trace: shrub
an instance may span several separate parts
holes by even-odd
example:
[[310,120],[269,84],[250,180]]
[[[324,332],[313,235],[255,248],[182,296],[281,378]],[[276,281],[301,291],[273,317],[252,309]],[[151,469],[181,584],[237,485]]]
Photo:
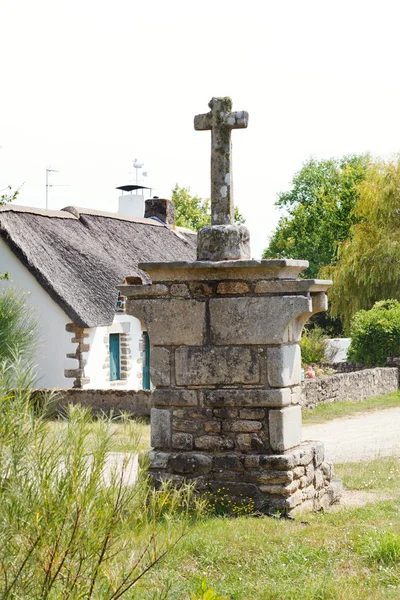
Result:
[[16,355],[21,359],[29,360],[33,355],[37,342],[37,323],[32,309],[27,305],[25,294],[10,287],[8,287],[0,293],[0,361],[7,359],[13,359]]
[[145,471],[141,469],[138,482],[133,485],[126,481],[129,453],[123,465],[110,466],[108,457],[112,447],[112,421],[105,417],[97,421],[94,434],[89,411],[78,406],[68,408],[66,427],[52,428],[46,418],[45,408],[32,407],[30,388],[30,374],[19,360],[7,361],[0,363],[0,593],[2,599],[27,598],[57,600],[61,598],[111,600],[134,597],[133,585],[173,547],[186,531],[189,523],[201,511],[192,486],[176,490],[168,481],[157,491],[149,485]]
[[317,326],[311,329],[304,329],[304,331],[300,342],[302,361],[303,364],[319,363],[325,361],[329,362],[333,360],[336,353],[336,349],[328,349],[327,342],[328,337],[324,331],[324,330]]
[[348,358],[354,361],[361,362],[368,366],[378,365],[383,366],[387,364],[388,357],[400,355],[400,302],[396,300],[377,301],[369,311],[363,310],[356,313],[353,318],[351,324],[351,343],[348,354]]

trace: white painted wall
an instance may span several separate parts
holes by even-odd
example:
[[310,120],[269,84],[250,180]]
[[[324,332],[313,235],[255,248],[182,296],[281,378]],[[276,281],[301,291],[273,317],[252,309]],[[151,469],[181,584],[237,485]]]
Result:
[[119,197],[119,203],[118,214],[129,217],[134,218],[144,218],[145,206],[145,201],[143,195],[129,194],[124,194]]
[[[90,345],[90,350],[84,356],[87,361],[85,368],[85,377],[90,377],[90,382],[83,387],[86,389],[108,389],[112,388],[131,389],[141,389],[141,377],[142,369],[140,347],[140,342],[142,335],[142,329],[140,321],[134,317],[120,313],[115,316],[113,324],[107,327],[90,328],[85,330],[90,335],[84,341]],[[108,345],[108,336],[112,333],[127,333],[130,339],[131,361],[132,368],[127,379],[119,382],[110,381],[103,366],[106,362],[107,349]]]
[[329,348],[333,348],[336,352],[333,362],[346,362],[347,358],[347,353],[351,342],[351,338],[333,338],[327,340],[327,344]]
[[56,304],[26,268],[13,253],[2,239],[0,239],[0,273],[9,272],[11,276],[12,282],[0,281],[0,290],[11,285],[29,294],[27,300],[30,305],[34,307],[39,323],[39,345],[36,356],[36,361],[38,369],[38,378],[36,387],[57,388],[71,388],[74,380],[64,377],[64,369],[72,369],[77,367],[77,361],[66,357],[67,353],[74,353],[77,345],[71,343],[72,333],[66,332],[65,325],[71,321],[61,308]]

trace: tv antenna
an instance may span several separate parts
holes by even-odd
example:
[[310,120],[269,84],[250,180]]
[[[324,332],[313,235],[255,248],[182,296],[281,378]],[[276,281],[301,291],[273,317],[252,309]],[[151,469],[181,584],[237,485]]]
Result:
[[48,209],[49,197],[49,188],[54,187],[68,187],[68,185],[66,184],[50,184],[49,181],[49,174],[52,173],[59,173],[59,171],[49,167],[47,168],[46,169],[46,209]]

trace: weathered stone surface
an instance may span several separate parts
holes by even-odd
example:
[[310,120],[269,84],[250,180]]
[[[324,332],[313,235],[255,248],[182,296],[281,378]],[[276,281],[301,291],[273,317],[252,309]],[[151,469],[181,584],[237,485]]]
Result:
[[243,471],[243,466],[239,458],[235,455],[221,455],[219,456],[214,456],[213,461],[213,470],[217,470]]
[[248,113],[244,111],[232,112],[232,102],[230,98],[217,98],[213,97],[209,103],[210,112],[194,116],[194,129],[199,130],[211,130],[211,224],[223,224],[228,225],[232,223],[234,216],[234,207],[232,185],[231,140],[231,129],[246,128],[248,124]]
[[189,299],[151,300],[127,300],[127,312],[136,317],[147,326],[151,344],[156,346],[171,345],[181,345],[194,346],[203,344],[205,332],[205,302]]
[[280,470],[278,471],[256,471],[257,477],[260,484],[276,485],[281,484],[286,485],[290,484],[293,480],[293,471],[286,471]]
[[167,348],[159,347],[155,347],[151,350],[151,354],[150,373],[151,381],[154,386],[170,386],[170,352]]
[[323,462],[325,457],[325,453],[324,444],[321,442],[317,441],[315,444],[315,465],[316,467],[320,466]]
[[260,420],[264,419],[265,415],[265,410],[261,408],[244,408],[239,411],[239,416],[241,419]]
[[177,385],[201,385],[247,383],[259,383],[259,362],[257,353],[250,348],[227,347],[202,348],[180,347],[175,352],[175,361],[176,381]]
[[225,408],[221,408],[213,409],[213,414],[216,418],[221,419],[233,419],[237,417],[239,413],[238,409],[237,408],[233,408],[223,407]]
[[174,419],[172,423],[173,430],[175,431],[193,433],[197,432],[203,429],[203,425],[202,421],[198,420],[190,420],[186,419],[182,420]]
[[227,437],[220,436],[204,435],[205,436],[200,436],[195,439],[195,448],[201,450],[216,451],[221,452],[231,450],[234,448],[234,443],[232,439]]
[[278,410],[276,409],[269,410],[269,428],[271,448],[276,451],[281,452],[297,446],[301,443],[301,408],[298,406],[293,406]]
[[234,345],[258,345],[284,343],[289,341],[289,324],[300,314],[311,311],[311,300],[304,296],[273,296],[267,297],[210,298],[211,339],[213,344],[220,345],[230,344]]
[[211,457],[201,454],[191,454],[185,453],[183,454],[176,454],[170,455],[168,466],[172,472],[182,474],[205,474],[211,471],[212,467],[212,461]]
[[171,285],[170,290],[171,296],[176,297],[180,297],[185,298],[190,297],[189,290],[188,286],[185,284],[180,283],[182,284],[175,284]]
[[230,432],[244,432],[242,433],[256,432],[262,429],[262,423],[257,421],[245,420],[234,420],[230,421],[223,421],[222,426],[223,431]]
[[217,288],[217,294],[223,295],[246,294],[249,292],[249,287],[246,282],[238,281],[226,281],[218,283]]
[[261,485],[260,488],[263,493],[268,494],[284,496],[289,496],[295,492],[296,492],[299,487],[299,481],[295,480],[287,485],[275,484]]
[[238,447],[240,451],[244,453],[265,452],[267,451],[267,446],[265,442],[259,434],[255,433],[239,433],[236,437],[236,442]]
[[221,430],[221,422],[219,421],[208,421],[204,423],[204,431],[207,433],[219,433]]
[[[290,389],[271,390],[255,389],[219,389],[205,392],[205,402],[207,406],[218,407],[228,407],[232,406],[247,407],[278,407],[290,405]],[[221,413],[221,416],[225,414],[224,418],[231,418],[228,413]]]
[[172,436],[172,448],[182,450],[192,450],[193,446],[193,436],[188,433],[174,433]]
[[329,479],[332,479],[334,473],[333,464],[328,462],[323,462],[321,465],[321,469],[325,477]]
[[[254,484],[244,483],[229,482],[225,482],[221,485],[220,481],[210,481],[210,487],[211,491],[218,496],[218,494],[221,496],[225,494],[236,497],[240,498],[255,498],[261,495],[258,488]],[[223,488],[221,491],[221,487]]]
[[298,293],[305,292],[321,292],[326,291],[327,288],[332,285],[332,281],[328,280],[302,279],[297,280],[266,280],[258,281],[255,285],[254,292],[257,294],[289,293],[298,292]]
[[314,444],[307,442],[300,445],[300,452],[298,461],[298,465],[305,466],[307,466],[314,458],[315,449]]
[[151,446],[154,448],[169,448],[171,445],[171,435],[172,431],[171,426],[171,414],[169,410],[153,408],[152,407],[150,416],[151,418]]
[[203,297],[207,297],[213,294],[213,288],[210,284],[194,282],[189,284],[189,288],[191,292],[194,296]]
[[267,349],[267,364],[268,382],[271,387],[285,387],[300,384],[301,376],[301,357],[300,346],[297,344],[291,344]]
[[198,402],[197,393],[195,390],[186,390],[156,389],[153,393],[153,397],[155,406],[196,406]]
[[212,409],[208,408],[184,408],[182,409],[178,409],[173,411],[173,416],[180,419],[200,419],[198,420],[212,419],[213,415]]
[[250,234],[248,229],[242,225],[213,225],[204,227],[197,233],[197,259],[200,261],[212,261],[241,260],[251,258],[250,239]]
[[169,291],[167,286],[163,284],[155,284],[151,285],[146,284],[142,285],[127,285],[123,286],[124,290],[124,296],[125,294],[129,297],[138,298],[147,298],[164,297],[168,296]]
[[151,451],[148,456],[149,456],[150,464],[151,464],[151,468],[156,469],[162,469],[166,468],[168,463],[169,453],[163,452],[161,452]]
[[292,469],[296,465],[297,457],[291,453],[286,455],[264,455],[259,457],[259,462],[261,467],[276,470],[285,470]]

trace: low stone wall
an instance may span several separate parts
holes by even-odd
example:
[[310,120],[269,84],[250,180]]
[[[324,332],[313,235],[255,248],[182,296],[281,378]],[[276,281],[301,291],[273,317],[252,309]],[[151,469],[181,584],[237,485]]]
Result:
[[399,386],[399,373],[398,368],[388,367],[366,369],[358,371],[336,374],[332,376],[318,378],[307,380],[302,383],[300,404],[304,407],[313,407],[320,403],[325,403],[348,400],[355,401],[384,394],[398,390]]
[[71,404],[82,404],[80,405],[91,407],[94,413],[118,414],[125,412],[138,417],[149,417],[153,401],[152,392],[145,390],[122,390],[110,389],[106,390],[84,389],[61,389],[57,390],[38,390],[37,395],[39,396],[46,392],[55,392],[57,401],[55,410],[59,410],[64,406]]

